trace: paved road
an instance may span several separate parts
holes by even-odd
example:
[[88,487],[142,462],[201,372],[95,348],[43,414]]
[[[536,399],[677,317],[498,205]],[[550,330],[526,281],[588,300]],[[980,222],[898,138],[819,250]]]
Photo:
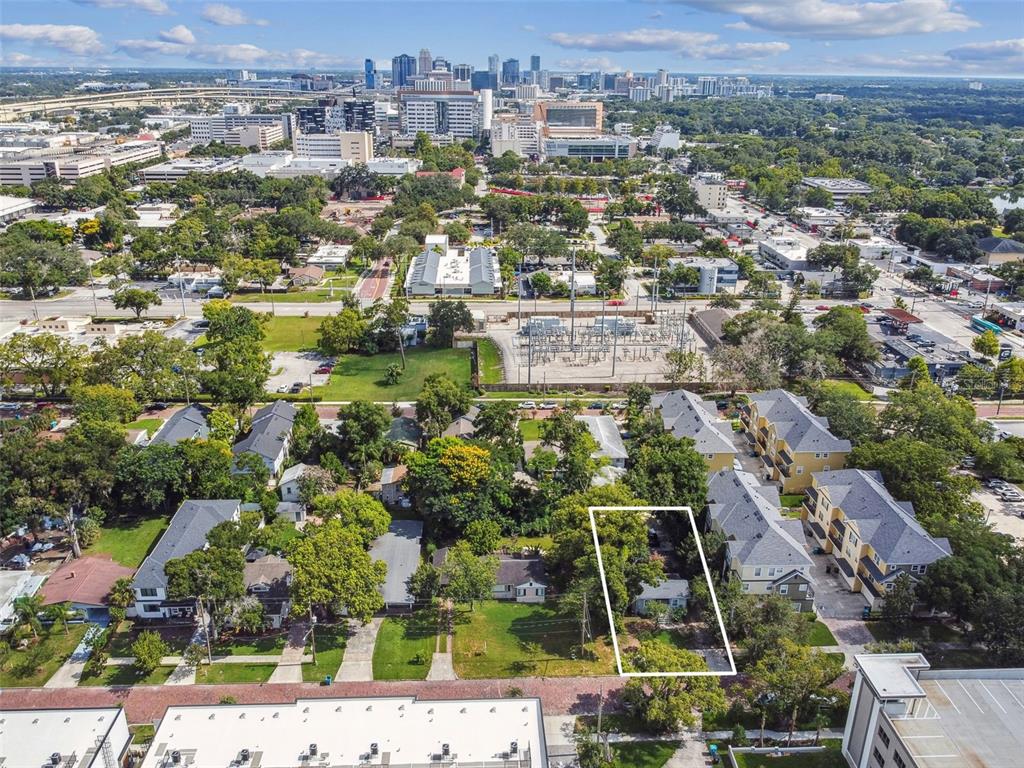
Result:
[[373,301],[386,296],[388,291],[390,268],[383,266],[383,261],[376,261],[372,269],[368,270],[360,280],[357,289],[357,295],[359,299]]

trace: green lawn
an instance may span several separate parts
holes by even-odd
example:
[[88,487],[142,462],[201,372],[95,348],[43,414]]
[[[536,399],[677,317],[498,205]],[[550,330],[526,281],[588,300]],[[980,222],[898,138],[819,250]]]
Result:
[[446,373],[457,382],[468,385],[470,378],[470,366],[469,349],[433,349],[426,346],[406,350],[407,367],[399,383],[391,387],[383,383],[386,368],[393,363],[402,363],[398,352],[369,356],[347,355],[341,357],[327,384],[314,388],[314,394],[327,401],[341,401],[364,400],[387,402],[399,400],[414,400],[419,396],[425,377],[434,373]]
[[280,655],[286,644],[287,638],[285,632],[259,637],[222,636],[220,641],[212,646],[213,656],[258,655]]
[[373,676],[375,680],[422,680],[426,678],[435,648],[437,629],[437,620],[433,611],[424,610],[407,617],[389,617],[384,619],[379,630],[372,658]]
[[335,679],[341,665],[348,635],[347,625],[343,624],[335,626],[317,626],[316,631],[317,661],[315,665],[311,663],[302,664],[303,682],[320,682],[328,675]]
[[614,660],[612,648],[603,636],[586,646],[590,656],[584,659],[572,659],[572,653],[579,645],[579,622],[553,605],[490,601],[476,603],[473,611],[461,610],[456,622],[453,659],[456,672],[460,678],[495,678],[529,676],[560,676],[614,674]]
[[152,437],[154,433],[158,430],[163,423],[164,420],[159,418],[147,418],[143,419],[139,419],[133,422],[126,424],[125,428],[129,430],[134,429],[143,429],[147,430],[148,436]]
[[269,318],[264,326],[265,336],[263,344],[265,350],[269,352],[297,351],[315,348],[319,335],[318,330],[323,318],[319,317],[275,316]]
[[[340,283],[335,286],[333,293],[327,288],[319,288],[307,290],[273,294],[273,304],[308,303],[319,303],[336,302],[340,305],[343,298],[349,291],[341,287]],[[232,294],[229,299],[231,302],[244,304],[251,303],[271,303],[271,298],[269,294],[253,293]]]
[[150,723],[129,726],[129,730],[132,735],[132,744],[144,744],[152,741],[155,735],[155,726]]
[[107,665],[100,676],[82,676],[79,685],[90,687],[101,686],[105,687],[114,686],[159,685],[164,684],[176,668],[172,666],[161,666],[148,675],[143,675],[132,665]]
[[901,626],[885,621],[868,621],[865,625],[868,630],[877,641],[884,642],[891,642],[906,638],[921,642],[955,642],[963,640],[963,636],[955,630],[940,622],[930,621],[914,621],[908,622]]
[[[126,620],[119,625],[116,631],[112,633],[106,648],[107,653],[112,657],[129,657],[133,655],[131,648],[143,628],[136,628],[131,620]],[[180,654],[189,644],[193,631],[192,626],[184,626],[180,627],[157,627],[145,628],[157,632],[169,646],[171,655]]]
[[499,547],[505,547],[511,549],[517,549],[525,547],[534,547],[549,551],[553,546],[553,537],[549,535],[543,535],[541,536],[531,536],[503,537],[499,542]]
[[518,421],[519,429],[524,441],[538,441],[542,438],[540,430],[543,420],[539,419],[526,419]]
[[662,768],[679,746],[679,742],[673,741],[643,741],[641,742],[629,742],[614,744],[613,749],[617,764],[623,768]]
[[872,399],[872,395],[857,383],[853,381],[833,379],[827,379],[822,382],[822,388],[835,392],[841,392],[852,395],[858,399],[864,401]]
[[25,650],[12,650],[0,660],[0,687],[41,687],[57,670],[71,654],[83,638],[89,625],[85,624],[69,625],[69,634],[65,634],[62,628],[55,627],[49,632],[41,632],[39,640],[33,640]]
[[168,525],[167,518],[135,519],[118,518],[107,521],[101,528],[101,533],[97,542],[83,552],[87,555],[107,556],[122,565],[135,568],[139,566]]
[[264,683],[269,679],[275,668],[275,664],[216,663],[211,665],[203,665],[196,670],[196,684]]
[[780,494],[780,502],[783,507],[799,507],[802,503],[804,499],[804,494]]
[[825,646],[834,646],[838,644],[832,633],[824,623],[814,618],[814,614],[807,614],[808,622],[813,622],[808,641],[809,645],[818,647]]
[[498,346],[490,339],[480,339],[477,344],[479,359],[480,383],[484,385],[498,383],[504,381],[504,369]]
[[757,755],[746,753],[734,754],[738,768],[848,768],[847,763],[840,750],[840,744],[838,740],[822,740],[826,748],[823,752],[811,753],[797,753],[776,757],[770,754]]

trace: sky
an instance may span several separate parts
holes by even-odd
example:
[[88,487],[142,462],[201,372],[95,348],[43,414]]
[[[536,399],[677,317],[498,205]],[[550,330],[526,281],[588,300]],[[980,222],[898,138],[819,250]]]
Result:
[[486,68],[488,54],[520,59],[520,69],[528,69],[530,55],[540,55],[543,69],[651,72],[660,68],[679,73],[832,74],[1024,77],[1024,2],[1017,0],[602,0],[575,1],[489,0],[444,1],[426,0],[270,0],[221,3],[186,0],[3,0],[0,12],[0,66],[161,67],[326,71],[361,68],[367,56],[387,70],[392,56],[402,52],[416,56],[422,47],[453,62]]

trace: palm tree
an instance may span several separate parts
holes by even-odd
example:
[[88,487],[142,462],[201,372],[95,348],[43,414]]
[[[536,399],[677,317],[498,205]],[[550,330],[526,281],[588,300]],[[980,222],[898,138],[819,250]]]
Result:
[[68,620],[75,615],[69,602],[57,603],[47,606],[44,612],[45,617],[50,620],[55,624],[58,622],[62,623],[66,635],[69,635]]
[[32,632],[34,638],[39,639],[38,630],[42,628],[38,616],[42,608],[42,598],[37,595],[25,595],[18,598],[14,601],[14,608],[18,623],[18,626],[28,625]]

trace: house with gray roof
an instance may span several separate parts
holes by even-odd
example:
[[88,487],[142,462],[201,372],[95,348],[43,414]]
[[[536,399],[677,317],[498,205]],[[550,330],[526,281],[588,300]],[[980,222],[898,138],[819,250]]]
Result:
[[420,546],[423,528],[422,522],[417,520],[392,520],[388,532],[374,540],[369,551],[370,557],[375,561],[384,562],[387,568],[386,578],[381,590],[387,612],[411,611],[415,600],[409,590],[409,580],[420,564]]
[[741,422],[748,440],[764,464],[765,479],[779,482],[784,494],[800,493],[810,485],[812,473],[843,468],[853,445],[847,440],[838,438],[829,431],[828,419],[815,415],[809,408],[807,399],[781,389],[750,394],[747,405],[740,409]]
[[952,553],[948,539],[931,537],[917,520],[911,503],[896,501],[884,486],[880,472],[855,469],[815,473],[804,502],[802,517],[811,536],[824,551],[832,554],[843,580],[852,591],[862,593],[872,607],[880,604],[901,574],[906,574],[916,582],[926,573],[929,566]]
[[678,438],[689,438],[694,441],[696,451],[702,455],[711,473],[731,468],[739,451],[733,442],[731,422],[721,418],[714,402],[705,400],[694,393],[680,389],[656,394],[652,397],[651,408],[662,420],[665,430]]
[[260,457],[269,471],[272,478],[277,478],[280,474],[289,451],[291,440],[291,433],[296,415],[296,409],[291,403],[280,400],[260,408],[253,416],[249,433],[233,446],[232,450],[236,457],[246,453],[252,453]]
[[175,412],[160,428],[150,441],[149,445],[167,444],[172,446],[184,440],[199,439],[207,440],[210,431],[207,416],[209,409],[204,406],[193,404]]
[[686,612],[690,593],[689,582],[684,579],[669,576],[656,585],[645,583],[641,585],[642,591],[634,600],[634,610],[639,615],[648,615],[649,607],[652,603],[660,603],[666,606],[670,612],[679,609]]
[[173,601],[167,598],[167,580],[164,569],[168,561],[183,557],[206,546],[206,538],[210,530],[220,523],[240,518],[241,500],[186,500],[176,511],[153,551],[146,558],[131,581],[136,603],[127,611],[129,616],[150,619],[189,618],[195,613],[195,600]]
[[778,490],[774,485],[761,485],[751,472],[724,470],[710,474],[707,495],[707,530],[721,533],[726,538],[726,555],[723,565],[723,577],[739,579],[744,593],[757,595],[780,594],[790,600],[797,611],[813,611],[814,591],[812,577],[812,561],[803,544],[802,526],[799,520],[782,518]]
[[480,411],[479,406],[474,405],[469,408],[467,412],[454,420],[445,430],[442,434],[442,437],[458,437],[466,439],[470,439],[474,437],[475,433],[475,420]]
[[593,458],[606,459],[609,466],[624,469],[628,458],[628,453],[614,418],[609,415],[577,415],[574,419],[584,423],[597,445],[597,449],[592,453]]
[[[549,582],[542,558],[534,556],[515,556],[501,555],[492,594],[492,599],[513,601],[521,603],[543,603],[546,599],[546,592]],[[434,551],[431,562],[438,569],[443,568],[449,550],[447,546]],[[442,576],[442,584],[448,580]]]

